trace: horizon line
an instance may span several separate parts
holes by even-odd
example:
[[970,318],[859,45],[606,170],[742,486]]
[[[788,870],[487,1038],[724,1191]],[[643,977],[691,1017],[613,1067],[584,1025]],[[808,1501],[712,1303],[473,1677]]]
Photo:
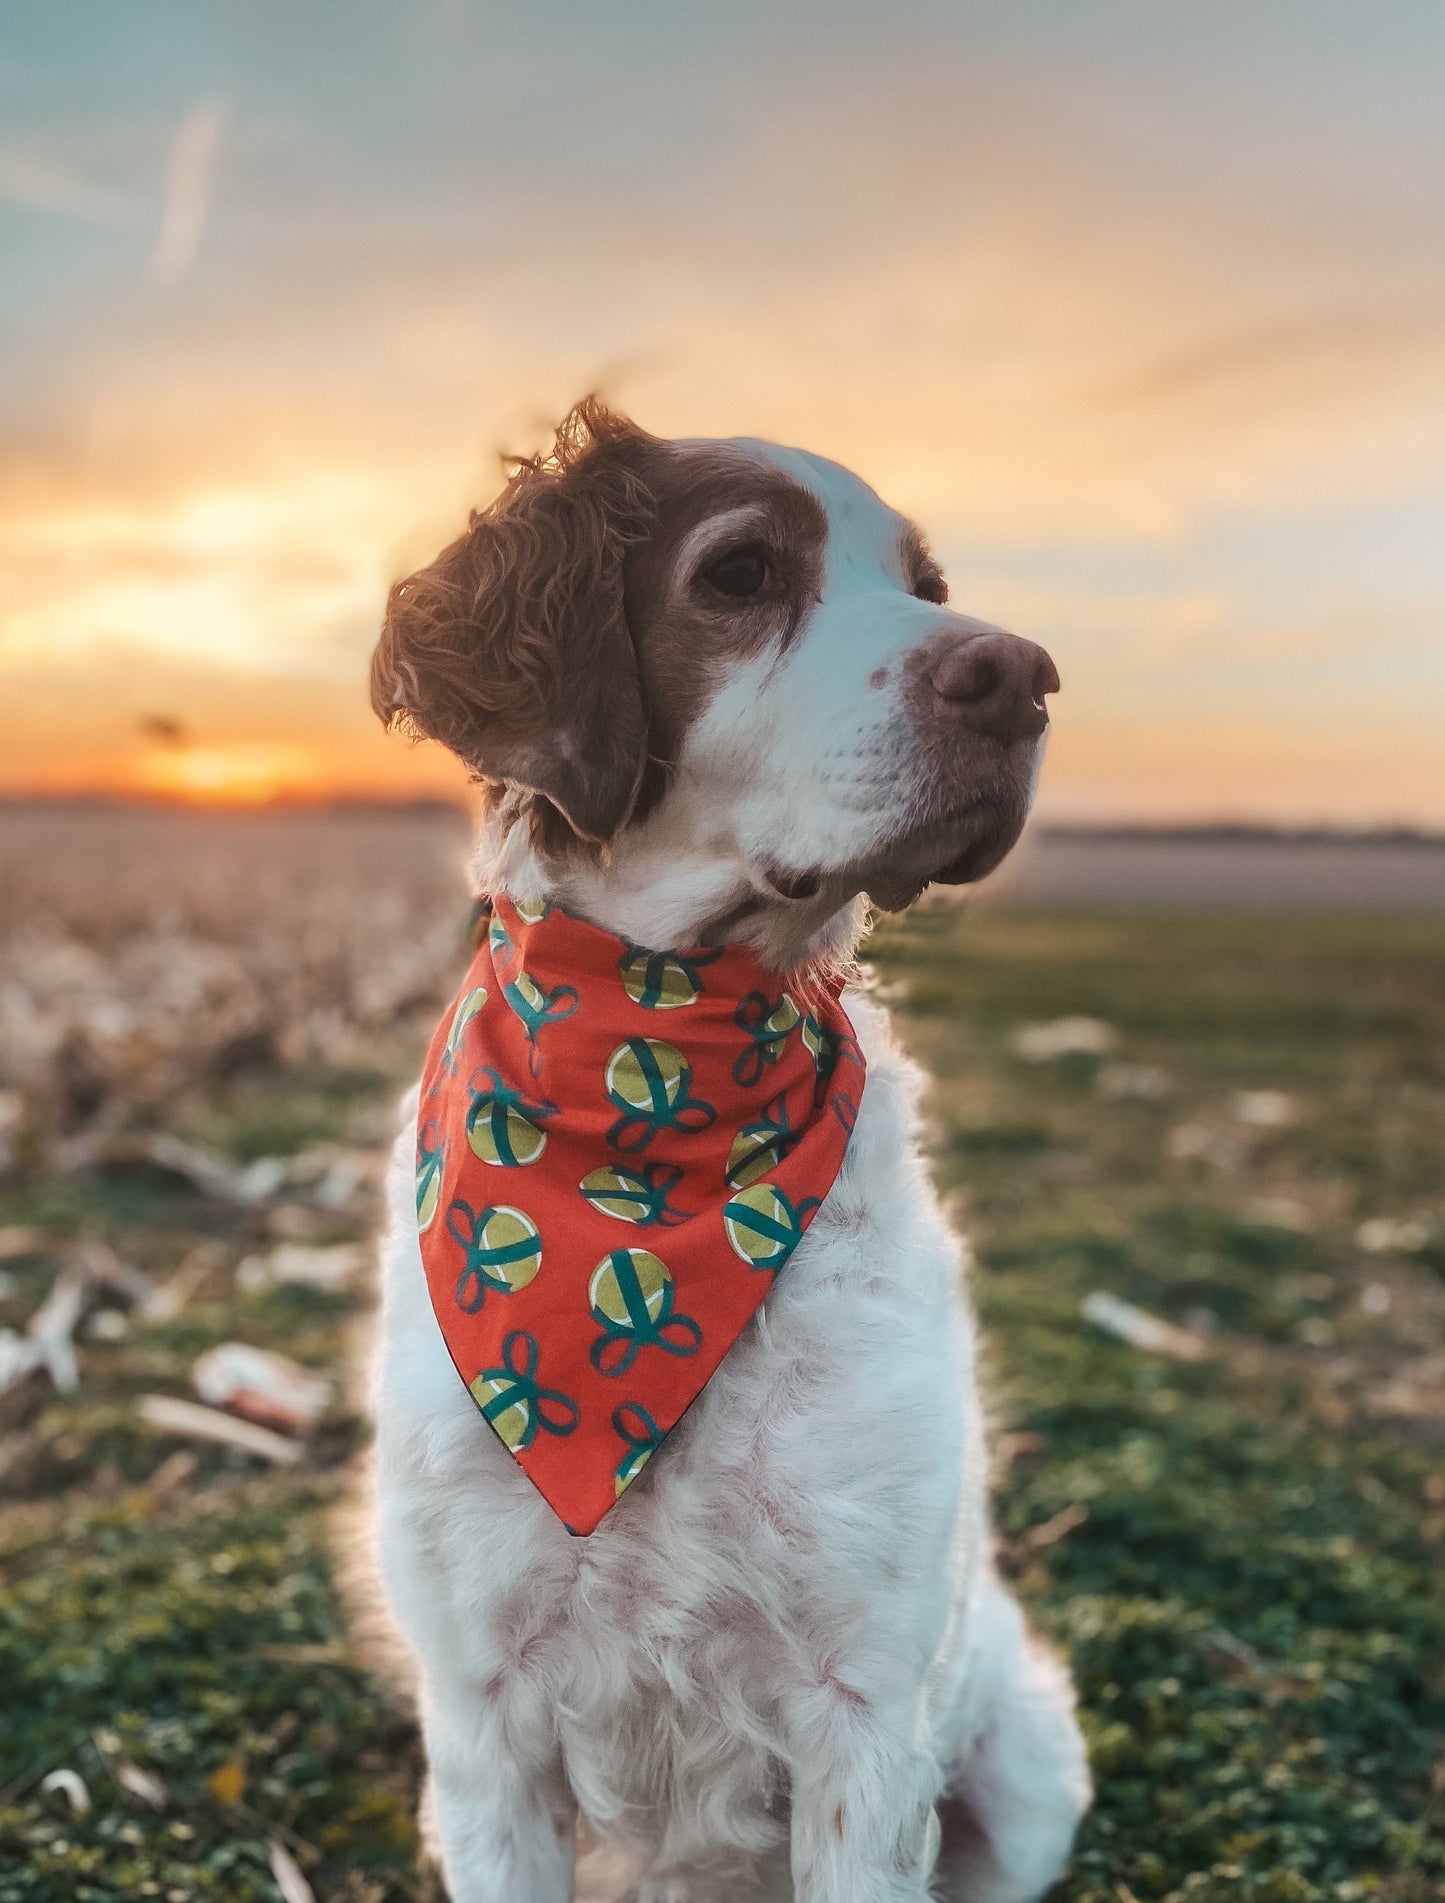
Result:
[[[336,793],[323,795],[289,794],[258,800],[210,800],[171,797],[128,790],[93,789],[70,792],[0,791],[0,812],[42,809],[62,811],[105,809],[143,814],[191,815],[204,818],[314,816],[447,814],[469,821],[472,805],[466,798],[435,794]],[[1445,829],[1403,822],[1364,824],[1330,821],[1291,821],[1203,815],[1193,819],[1140,816],[1063,819],[1040,818],[1029,823],[1028,831],[1039,837],[1147,842],[1194,841],[1268,842],[1445,847]]]

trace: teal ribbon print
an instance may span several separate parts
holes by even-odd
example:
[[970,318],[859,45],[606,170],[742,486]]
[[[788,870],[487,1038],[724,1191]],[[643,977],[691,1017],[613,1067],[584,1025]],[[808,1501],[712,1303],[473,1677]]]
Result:
[[679,974],[695,995],[702,993],[704,988],[698,972],[722,956],[722,947],[685,954],[677,952],[658,952],[630,943],[618,961],[618,968],[625,981],[631,978],[637,989],[633,994],[637,1003],[650,1010],[664,1008],[666,1001],[666,985],[670,975]]
[[463,1264],[456,1286],[456,1302],[468,1314],[479,1311],[489,1290],[509,1295],[518,1284],[532,1279],[504,1273],[512,1265],[534,1264],[540,1256],[540,1238],[534,1234],[524,1235],[504,1244],[488,1244],[484,1239],[487,1226],[499,1212],[493,1205],[476,1211],[463,1199],[455,1199],[448,1208],[447,1229],[463,1251]]
[[759,1117],[742,1125],[735,1137],[725,1170],[725,1180],[733,1187],[740,1187],[776,1166],[797,1144],[800,1136],[793,1130],[785,1093],[781,1093],[765,1104]]
[[692,1071],[685,1059],[678,1058],[678,1069],[671,1090],[649,1041],[642,1038],[633,1038],[626,1041],[650,1101],[644,1108],[631,1102],[613,1085],[606,1087],[610,1102],[622,1113],[609,1128],[605,1137],[611,1147],[628,1155],[645,1149],[660,1132],[668,1130],[697,1131],[709,1127],[716,1119],[716,1110],[711,1104],[690,1094]]
[[594,1306],[591,1314],[603,1331],[593,1343],[589,1354],[593,1366],[604,1376],[620,1376],[628,1371],[644,1347],[655,1346],[674,1356],[689,1357],[697,1352],[703,1340],[702,1330],[693,1318],[675,1313],[675,1286],[670,1278],[663,1284],[656,1318],[650,1315],[647,1296],[641,1286],[630,1250],[613,1251],[609,1260],[625,1310],[625,1321],[610,1317]]
[[800,1019],[796,1007],[785,992],[771,1001],[760,989],[744,995],[735,1012],[735,1023],[748,1035],[750,1042],[733,1063],[733,1079],[744,1088],[752,1088],[760,1081],[767,1065],[777,1063],[787,1039],[799,1025]]
[[435,1210],[435,1197],[439,1197],[440,1178],[445,1160],[446,1146],[434,1117],[418,1125],[416,1168],[416,1202],[419,1222],[425,1228]]
[[542,1069],[542,1056],[538,1041],[542,1031],[571,1017],[579,1007],[581,997],[574,985],[562,984],[547,992],[524,972],[519,972],[514,980],[503,985],[502,995],[522,1024],[528,1043],[528,1062],[533,1078],[539,1077]]
[[636,1167],[614,1166],[593,1173],[579,1185],[580,1192],[588,1202],[610,1214],[619,1214],[606,1206],[613,1201],[627,1204],[628,1213],[619,1217],[641,1228],[657,1226],[671,1227],[691,1220],[691,1213],[671,1207],[668,1197],[683,1179],[682,1168],[646,1162]]
[[526,1130],[541,1138],[540,1123],[559,1114],[557,1105],[549,1101],[534,1101],[505,1083],[497,1070],[483,1065],[474,1072],[467,1085],[472,1098],[465,1116],[465,1130],[474,1152],[507,1167],[516,1167],[533,1160],[533,1155],[518,1155],[515,1138]]
[[488,946],[494,971],[500,983],[504,985],[512,981],[515,977],[521,954],[517,943],[512,939],[499,915],[494,911],[489,920],[487,932]]
[[802,1038],[814,1061],[816,1076],[815,1104],[820,1107],[825,1099],[829,1085],[840,1062],[845,1057],[856,1063],[862,1063],[854,1040],[845,1033],[832,1031],[810,1011],[804,1018],[802,1024]]
[[821,1198],[808,1197],[795,1204],[774,1185],[761,1186],[776,1202],[782,1211],[781,1220],[756,1206],[761,1196],[746,1201],[747,1193],[727,1203],[723,1211],[724,1220],[773,1247],[763,1260],[751,1259],[751,1266],[758,1270],[775,1271],[783,1265],[796,1247],[804,1232],[805,1222],[821,1205]]
[[515,1453],[530,1447],[539,1428],[549,1434],[566,1437],[576,1429],[580,1417],[577,1405],[562,1391],[541,1386],[536,1378],[541,1353],[535,1336],[524,1330],[513,1330],[505,1337],[502,1348],[502,1366],[483,1370],[472,1385],[473,1389],[485,1383],[497,1389],[480,1407],[484,1418],[494,1426],[513,1409],[522,1409],[526,1423],[515,1438],[506,1433],[502,1437]]
[[665,1436],[646,1408],[635,1402],[625,1402],[614,1410],[611,1419],[614,1432],[628,1449],[615,1468],[615,1488],[619,1495],[635,1478],[650,1457],[661,1446]]

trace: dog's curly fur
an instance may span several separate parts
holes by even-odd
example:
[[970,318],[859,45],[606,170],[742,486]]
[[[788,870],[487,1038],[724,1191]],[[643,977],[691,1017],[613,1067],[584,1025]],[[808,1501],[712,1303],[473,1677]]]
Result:
[[643,704],[623,604],[624,561],[655,524],[657,505],[636,458],[652,439],[589,396],[563,419],[550,455],[511,459],[514,472],[504,489],[431,564],[392,587],[371,670],[372,705],[384,722],[449,746],[490,788],[523,785],[534,794],[542,836],[558,840],[557,817],[580,839],[598,843],[611,837],[634,813],[645,759]]

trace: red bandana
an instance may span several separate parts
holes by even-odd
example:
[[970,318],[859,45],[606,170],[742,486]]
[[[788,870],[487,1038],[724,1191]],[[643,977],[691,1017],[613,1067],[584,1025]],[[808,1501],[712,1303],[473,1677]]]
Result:
[[421,1247],[432,1302],[453,1361],[484,1417],[572,1532],[591,1533],[706,1384],[793,1250],[837,1176],[862,1090],[864,1065],[834,984],[796,1002],[779,979],[741,947],[663,953],[643,949],[553,907],[519,907],[498,898],[466,982],[434,1038],[423,1075],[418,1125],[417,1202]]

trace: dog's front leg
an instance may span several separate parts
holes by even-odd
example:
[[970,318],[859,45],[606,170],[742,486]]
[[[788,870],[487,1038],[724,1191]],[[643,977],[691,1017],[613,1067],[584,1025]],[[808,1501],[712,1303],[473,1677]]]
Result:
[[923,1903],[940,1844],[935,1806],[943,1784],[938,1764],[924,1741],[920,1698],[876,1704],[829,1664],[819,1685],[794,1699],[789,1716],[791,1772],[791,1848],[795,1903]]
[[565,1778],[553,1725],[537,1699],[518,1694],[521,1688],[493,1683],[483,1688],[461,1684],[429,1689],[423,1699],[423,1724],[430,1769],[430,1796],[451,1903],[569,1903],[573,1890],[576,1806]]

